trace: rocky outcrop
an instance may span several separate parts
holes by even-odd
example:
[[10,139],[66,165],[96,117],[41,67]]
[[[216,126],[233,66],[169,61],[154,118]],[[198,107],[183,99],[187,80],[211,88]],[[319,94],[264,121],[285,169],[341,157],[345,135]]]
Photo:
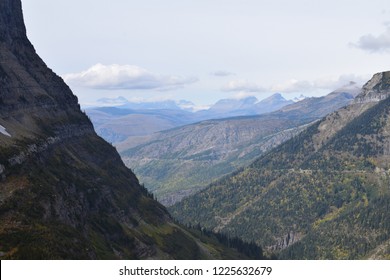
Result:
[[[43,141],[39,143],[33,144],[28,145],[25,150],[22,151],[17,154],[12,156],[8,159],[8,163],[9,167],[13,167],[17,165],[23,164],[29,157],[34,155],[39,154],[47,150],[50,146],[74,137],[78,137],[90,135],[94,133],[93,129],[89,126],[81,127],[83,126],[64,127],[62,131],[59,131],[55,137],[49,137]],[[2,166],[3,170],[0,169],[0,173],[4,173],[6,167]]]
[[10,0],[4,0],[0,2],[0,43],[6,43],[11,44],[18,40],[27,40],[25,26],[24,24],[22,10],[20,1]]
[[285,249],[290,246],[302,239],[303,235],[302,234],[298,232],[291,231],[289,232],[281,238],[279,238],[276,244],[268,247],[268,249],[272,251],[276,251]]
[[381,72],[376,74],[363,86],[362,91],[355,99],[354,103],[360,103],[377,102],[385,99],[390,96],[390,71],[386,72]]

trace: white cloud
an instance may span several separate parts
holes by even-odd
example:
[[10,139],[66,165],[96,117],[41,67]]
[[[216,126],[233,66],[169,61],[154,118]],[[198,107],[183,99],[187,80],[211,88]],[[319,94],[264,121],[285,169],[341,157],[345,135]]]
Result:
[[266,87],[261,87],[255,83],[244,80],[233,80],[222,87],[222,91],[236,92],[235,97],[240,98],[250,96],[254,93],[270,92],[289,93],[316,93],[320,92],[324,93],[339,89],[348,85],[352,82],[356,83],[357,88],[361,86],[370,78],[368,77],[358,76],[351,74],[347,75],[342,75],[338,77],[324,77],[313,80],[304,80],[292,79]]
[[245,98],[254,96],[253,92],[249,92],[241,91],[236,93],[230,98],[238,100],[245,99]]
[[223,92],[224,91],[235,92],[263,92],[267,90],[259,86],[254,83],[250,82],[246,80],[234,80],[232,81],[231,81],[222,87]]
[[285,93],[302,92],[313,92],[319,90],[325,90],[332,91],[350,84],[350,82],[356,82],[357,86],[361,86],[369,77],[364,77],[353,75],[342,75],[338,77],[325,77],[312,81],[291,79],[283,83],[272,86],[270,90],[273,92],[281,92]]
[[285,92],[283,93],[296,92],[308,91],[313,88],[314,88],[314,83],[307,81],[300,81],[295,79],[291,79],[287,81],[280,84],[275,85],[271,87],[271,91],[276,92]]
[[219,77],[223,77],[236,75],[237,74],[227,71],[220,70],[218,71],[212,72],[211,75]]
[[327,89],[334,90],[345,86],[350,84],[352,82],[356,83],[357,86],[361,86],[371,77],[369,76],[359,76],[352,74],[345,74],[338,77],[328,77],[317,79],[314,83],[316,87],[323,89]]
[[97,102],[104,105],[105,106],[118,106],[123,105],[129,102],[129,100],[121,96],[114,98],[106,97],[98,99]]
[[120,90],[118,89],[141,90],[151,89],[166,90],[175,89],[196,82],[198,78],[190,77],[185,77],[169,75],[160,75],[152,73],[140,67],[133,65],[122,65],[114,64],[110,65],[96,64],[88,69],[79,73],[74,73],[63,75],[64,80],[71,85],[97,89]]
[[390,27],[389,25],[385,23],[387,27],[386,31],[381,34],[377,36],[370,34],[365,35],[361,37],[357,43],[352,43],[351,45],[353,46],[372,53],[377,52],[389,52],[390,50]]

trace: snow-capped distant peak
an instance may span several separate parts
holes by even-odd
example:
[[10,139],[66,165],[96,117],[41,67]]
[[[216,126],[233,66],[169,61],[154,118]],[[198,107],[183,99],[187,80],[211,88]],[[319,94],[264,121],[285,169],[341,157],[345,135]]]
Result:
[[283,94],[278,93],[274,93],[274,94],[260,101],[261,102],[282,102],[287,100],[281,95]]
[[307,98],[308,97],[301,94],[299,97],[295,97],[293,100],[294,102],[298,102],[303,100]]
[[186,100],[178,100],[180,101],[176,101],[176,104],[180,109],[192,112],[196,111],[196,106],[193,102]]

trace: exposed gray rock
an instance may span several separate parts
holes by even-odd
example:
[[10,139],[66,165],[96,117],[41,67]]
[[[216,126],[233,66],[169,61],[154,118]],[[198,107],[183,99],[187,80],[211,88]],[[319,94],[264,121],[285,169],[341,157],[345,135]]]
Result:
[[0,10],[5,12],[0,13],[0,42],[8,42],[10,43],[16,40],[21,39],[26,39],[26,32],[24,24],[21,6],[21,2],[12,0],[5,0],[0,2]]
[[[72,125],[70,126],[65,126],[60,130],[57,133],[58,136],[53,137],[49,137],[44,141],[38,144],[32,144],[28,145],[26,150],[19,153],[9,158],[8,162],[11,167],[17,165],[24,163],[28,157],[32,155],[37,153],[41,153],[48,149],[50,146],[55,144],[59,142],[73,137],[77,137],[85,135],[90,133],[94,133],[90,126],[78,126]],[[0,176],[2,171],[0,166]]]
[[298,232],[291,231],[289,232],[281,238],[279,238],[277,243],[274,245],[267,248],[271,250],[273,250],[272,251],[285,249],[286,248],[297,242],[302,239],[303,235],[302,234]]
[[377,102],[385,99],[390,96],[390,71],[385,72],[381,72],[376,74],[363,86],[362,91],[355,99],[354,103],[360,103]]

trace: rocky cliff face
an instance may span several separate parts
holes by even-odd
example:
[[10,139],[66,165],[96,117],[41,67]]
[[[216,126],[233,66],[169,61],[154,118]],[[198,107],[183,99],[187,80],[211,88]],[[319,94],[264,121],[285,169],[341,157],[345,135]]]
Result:
[[[62,79],[53,73],[38,56],[26,36],[20,0],[0,0],[0,259],[89,259],[148,258],[169,259],[222,258],[222,254],[229,258],[239,258],[243,256],[229,251],[214,242],[208,246],[200,246],[201,242],[184,229],[173,222],[165,208],[153,199],[131,171],[125,167],[115,149],[95,134],[90,120],[80,110],[76,98]],[[214,246],[216,250],[212,252],[207,251]]]
[[77,99],[62,79],[49,69],[36,53],[33,47],[27,38],[25,29],[20,1],[2,0],[0,4],[0,86],[1,124],[11,136],[0,140],[1,145],[9,147],[8,153],[18,152],[18,144],[34,143],[38,141],[44,141],[48,137],[54,137],[63,130],[69,130],[74,123],[78,128],[80,123],[89,128],[89,132],[93,132],[92,126],[86,116],[80,111]]
[[374,75],[371,80],[370,80],[363,86],[362,91],[355,99],[355,103],[359,103],[376,102],[386,99],[390,94],[390,71],[386,72],[381,72]]
[[21,6],[21,1],[14,1],[10,0],[8,1],[1,1],[0,4],[0,41],[3,42],[11,43],[18,40],[27,40],[26,33],[23,18]]

